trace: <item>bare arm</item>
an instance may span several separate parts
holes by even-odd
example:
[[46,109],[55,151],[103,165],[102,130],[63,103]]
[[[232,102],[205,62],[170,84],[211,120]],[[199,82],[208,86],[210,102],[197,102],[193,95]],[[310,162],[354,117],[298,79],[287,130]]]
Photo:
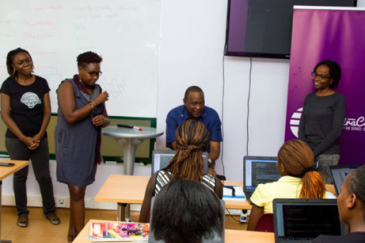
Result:
[[219,158],[220,152],[220,142],[216,142],[210,141],[210,150],[209,157],[213,163],[215,161]]
[[254,204],[253,205],[251,211],[247,228],[248,231],[255,231],[257,224],[260,218],[264,213],[264,209],[263,207],[259,207]]
[[96,116],[92,119],[92,121],[95,126],[99,126],[106,127],[110,124],[110,118],[109,120],[108,115],[106,109],[104,109],[103,114]]
[[39,141],[43,138],[47,128],[48,127],[51,116],[51,109],[49,92],[45,94],[43,99],[44,105],[43,118],[40,130],[33,138],[33,139],[39,146]]
[[1,93],[1,116],[4,122],[11,132],[21,141],[28,147],[30,147],[34,145],[33,139],[31,137],[27,137],[22,133],[17,125],[14,121],[10,116],[10,98],[7,94]]
[[138,222],[148,222],[149,215],[151,206],[151,201],[154,194],[156,177],[157,174],[153,174],[150,179],[147,185],[144,198],[142,205]]
[[[74,96],[72,84],[71,84],[67,82],[63,82],[57,92],[59,98],[60,108],[68,123],[72,124],[81,120],[88,116],[92,111],[92,107],[88,104],[78,109],[76,109],[75,98]],[[101,92],[95,99],[96,104],[98,105],[106,101],[107,99],[107,92]]]
[[217,178],[215,177],[216,186],[215,187],[215,192],[220,200],[221,199],[223,198],[223,185],[221,181]]

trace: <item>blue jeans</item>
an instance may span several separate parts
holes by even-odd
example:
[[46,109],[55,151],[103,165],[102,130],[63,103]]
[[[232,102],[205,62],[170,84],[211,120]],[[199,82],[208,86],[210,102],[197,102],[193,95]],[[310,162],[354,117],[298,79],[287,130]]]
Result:
[[[40,188],[43,206],[43,211],[45,215],[49,215],[55,213],[55,202],[54,198],[52,181],[49,168],[49,156],[48,139],[43,137],[38,148],[34,150],[29,150],[26,145],[17,138],[5,138],[5,144],[11,160],[31,160],[35,176]],[[27,203],[26,182],[28,174],[29,166],[26,167],[16,172],[13,178],[13,186],[15,197],[16,206],[17,208],[19,217],[28,215],[30,213],[27,209]]]
[[332,184],[332,176],[330,172],[329,166],[332,165],[337,165],[339,161],[340,157],[340,155],[338,154],[321,154],[315,159],[319,160],[318,170],[322,175],[326,184]]

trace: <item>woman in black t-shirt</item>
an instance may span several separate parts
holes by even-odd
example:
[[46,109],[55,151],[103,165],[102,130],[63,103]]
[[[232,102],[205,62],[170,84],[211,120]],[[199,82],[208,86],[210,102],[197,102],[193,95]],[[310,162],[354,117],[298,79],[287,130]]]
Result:
[[[19,48],[9,52],[7,56],[7,69],[10,76],[3,83],[0,91],[1,95],[1,116],[8,129],[6,133],[5,144],[11,160],[31,160],[36,178],[39,184],[42,197],[43,209],[45,216],[52,224],[56,225],[60,224],[60,220],[55,213],[55,204],[52,181],[50,176],[49,163],[49,153],[47,135],[46,130],[50,120],[51,113],[51,109],[49,93],[50,89],[46,80],[32,74],[34,68],[32,59],[29,53],[23,49]],[[28,227],[28,218],[26,184],[29,166],[26,167],[15,173],[13,181],[16,206],[18,211],[18,216],[17,225],[20,227]]]

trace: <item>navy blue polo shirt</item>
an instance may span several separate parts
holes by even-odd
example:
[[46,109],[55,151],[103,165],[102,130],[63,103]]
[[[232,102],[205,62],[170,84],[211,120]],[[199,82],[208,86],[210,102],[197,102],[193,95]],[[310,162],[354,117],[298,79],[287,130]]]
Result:
[[[190,118],[190,116],[185,106],[181,105],[171,110],[168,114],[166,120],[166,143],[170,143],[175,142],[175,134],[177,129],[179,125]],[[221,121],[219,117],[217,112],[213,109],[207,106],[205,106],[203,111],[201,115],[198,120],[204,124],[207,128],[210,133],[210,141],[217,142],[222,142]]]

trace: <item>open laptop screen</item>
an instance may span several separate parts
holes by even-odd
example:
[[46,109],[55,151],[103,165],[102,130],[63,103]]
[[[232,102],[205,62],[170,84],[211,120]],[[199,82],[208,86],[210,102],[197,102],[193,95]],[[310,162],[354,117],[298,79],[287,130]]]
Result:
[[277,171],[276,166],[277,158],[273,157],[245,156],[244,159],[244,185],[246,191],[254,191],[259,184],[264,183],[276,181],[281,177],[280,173]]
[[[176,151],[172,150],[154,150],[152,156],[152,173],[150,174],[153,174],[157,172],[162,169],[166,168],[166,167],[174,156]],[[207,174],[208,174],[208,153],[206,152],[203,153],[204,169],[204,173]]]
[[342,227],[339,218],[336,199],[275,199],[273,202],[274,212],[275,242],[285,242],[290,241],[299,243],[310,242],[321,234],[328,235],[341,235],[342,231]]
[[333,180],[337,195],[339,195],[341,191],[341,187],[344,181],[346,176],[359,167],[359,165],[346,165],[340,166],[336,165],[338,166],[329,166]]

